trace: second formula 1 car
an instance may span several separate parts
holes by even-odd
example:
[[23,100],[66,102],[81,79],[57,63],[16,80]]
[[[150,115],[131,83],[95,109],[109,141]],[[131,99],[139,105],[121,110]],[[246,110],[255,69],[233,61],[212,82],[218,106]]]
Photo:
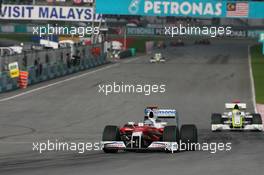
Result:
[[151,57],[150,62],[151,63],[164,63],[166,61],[162,54],[163,53],[158,52],[160,53],[155,53],[153,57]]
[[258,131],[262,131],[263,129],[262,119],[260,114],[246,112],[246,104],[244,103],[229,103],[225,104],[225,106],[229,111],[222,113],[224,114],[213,113],[211,117],[211,129],[212,131],[231,130],[247,130]]
[[[109,125],[104,128],[102,140],[103,149],[105,153],[116,153],[120,150],[126,150],[135,151],[140,150],[173,152],[174,151],[179,151],[179,142],[189,144],[198,142],[197,129],[195,125],[182,125],[180,129],[178,129],[179,125],[178,119],[178,115],[175,109],[159,109],[156,107],[147,107],[145,110],[145,114],[144,121],[137,123],[133,122],[129,122],[120,128],[117,126]],[[189,150],[194,150],[194,147],[189,147],[188,151]]]

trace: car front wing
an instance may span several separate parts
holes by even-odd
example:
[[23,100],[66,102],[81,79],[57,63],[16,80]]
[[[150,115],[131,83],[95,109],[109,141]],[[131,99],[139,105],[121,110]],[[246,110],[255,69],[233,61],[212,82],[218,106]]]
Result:
[[233,128],[229,126],[231,125],[225,124],[212,124],[211,126],[211,130],[214,131],[229,130],[244,130],[259,131],[263,131],[263,125],[261,124],[250,124],[243,126],[245,127],[237,128]]
[[178,143],[176,142],[165,142],[157,141],[153,142],[146,148],[135,148],[128,146],[127,147],[123,141],[102,141],[101,143],[103,148],[111,149],[126,150],[147,150],[152,151],[150,150],[157,151],[164,151],[175,152],[179,150]]

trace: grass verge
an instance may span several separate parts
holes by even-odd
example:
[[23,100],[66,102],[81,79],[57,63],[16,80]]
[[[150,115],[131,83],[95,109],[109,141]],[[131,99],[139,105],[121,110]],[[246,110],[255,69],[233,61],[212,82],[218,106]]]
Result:
[[257,46],[252,46],[250,52],[251,50],[251,61],[252,69],[254,80],[256,95],[256,102],[260,104],[264,104],[264,56],[262,53],[262,45],[255,45]]

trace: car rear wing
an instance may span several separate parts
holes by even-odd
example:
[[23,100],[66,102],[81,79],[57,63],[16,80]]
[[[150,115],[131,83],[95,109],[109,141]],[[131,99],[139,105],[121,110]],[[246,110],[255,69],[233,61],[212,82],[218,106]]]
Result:
[[175,123],[173,124],[179,125],[179,119],[178,112],[174,109],[152,109],[146,108],[145,111],[145,116],[144,120],[149,118],[148,117],[150,112],[153,112],[155,118],[161,120],[161,121],[165,120],[166,121],[170,120],[171,121],[175,121]]
[[237,106],[241,109],[246,109],[247,107],[246,103],[226,103],[225,106],[226,109],[232,109],[236,106],[234,105],[239,105]]
[[145,111],[145,116],[149,116],[149,113],[152,112],[153,112],[154,116],[161,118],[163,117],[166,118],[170,118],[168,117],[175,118],[177,115],[177,111],[174,109],[154,109],[146,108]]

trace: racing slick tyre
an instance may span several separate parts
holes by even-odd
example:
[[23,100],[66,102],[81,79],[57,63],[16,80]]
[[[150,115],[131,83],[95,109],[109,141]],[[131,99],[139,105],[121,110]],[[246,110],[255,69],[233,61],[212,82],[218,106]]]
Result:
[[217,113],[213,113],[211,117],[211,124],[222,124],[222,115]]
[[[213,113],[211,117],[211,122],[212,126],[214,124],[222,124],[223,123],[222,114],[217,113]],[[219,132],[222,130],[215,130],[212,132]]]
[[262,124],[262,119],[260,114],[252,114],[253,118],[252,119],[252,124]]
[[177,126],[167,126],[165,127],[164,128],[164,129],[162,137],[164,139],[161,139],[165,142],[178,142],[179,140],[179,130]]
[[180,142],[181,150],[190,151],[195,151],[195,145],[198,141],[198,134],[197,127],[195,125],[190,124],[186,125],[182,125],[180,131],[180,136],[181,144]]
[[[120,135],[119,128],[117,126],[107,125],[109,126],[105,126],[103,133],[102,140],[105,141],[120,141]],[[103,148],[103,151],[106,153],[116,153],[119,151],[116,149]]]
[[[179,130],[177,126],[167,126],[165,127],[164,128],[162,137],[162,141],[167,142],[175,142],[179,143],[179,141],[180,135]],[[168,149],[166,149],[165,152],[169,153],[172,152]],[[176,153],[178,151],[177,149]]]

